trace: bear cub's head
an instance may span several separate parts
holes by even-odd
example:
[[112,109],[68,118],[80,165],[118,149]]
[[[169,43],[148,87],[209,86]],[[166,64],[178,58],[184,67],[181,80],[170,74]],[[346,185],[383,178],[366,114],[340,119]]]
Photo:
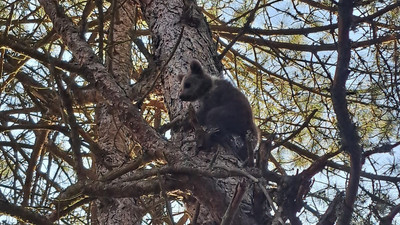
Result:
[[205,95],[210,89],[212,85],[212,79],[209,75],[205,73],[200,63],[196,60],[191,62],[190,69],[190,73],[187,75],[178,75],[181,82],[180,93],[179,98],[183,101],[195,101],[199,99]]

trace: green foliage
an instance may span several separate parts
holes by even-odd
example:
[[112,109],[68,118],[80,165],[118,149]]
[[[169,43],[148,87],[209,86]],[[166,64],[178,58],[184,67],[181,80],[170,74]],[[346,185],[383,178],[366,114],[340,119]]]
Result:
[[[268,169],[293,176],[310,167],[314,161],[326,154],[342,150],[342,140],[337,125],[338,119],[332,105],[331,88],[334,79],[338,56],[337,6],[331,1],[261,1],[255,19],[247,29],[240,35],[257,1],[253,0],[235,0],[207,1],[198,1],[211,27],[219,53],[238,35],[237,41],[222,59],[227,77],[247,96],[252,105],[255,119],[265,139],[272,140],[271,156],[276,159],[275,163],[269,162]],[[70,143],[72,126],[67,118],[67,108],[61,103],[60,88],[54,75],[55,69],[61,70],[62,84],[71,96],[73,114],[79,127],[79,140],[86,169],[95,170],[96,155],[96,144],[99,139],[96,118],[101,101],[89,99],[90,91],[96,91],[82,68],[74,68],[77,64],[73,55],[53,29],[53,25],[37,1],[18,1],[6,0],[0,3],[0,190],[10,203],[19,205],[26,200],[25,207],[44,215],[54,213],[54,201],[65,188],[77,182],[77,176],[72,147]],[[373,224],[389,213],[393,207],[400,204],[398,197],[399,158],[400,124],[399,46],[400,12],[398,1],[357,1],[351,31],[352,49],[346,91],[347,107],[361,140],[359,144],[365,152],[371,151],[376,154],[366,155],[360,185],[360,195],[356,202],[353,221],[363,224]],[[346,152],[329,159],[330,163],[314,177],[315,182],[305,199],[313,210],[303,208],[300,217],[302,221],[317,221],[329,205],[337,191],[346,190],[350,163]],[[113,11],[108,1],[103,2],[104,23],[99,22],[100,10],[93,5],[89,14],[84,14],[84,9],[92,1],[61,1],[60,5],[72,20],[84,33],[84,37],[96,53],[104,58],[114,56],[113,47],[119,44],[110,41]],[[153,45],[159,44],[157,38],[151,35],[143,14],[138,10],[130,40],[120,41],[132,43],[131,60],[132,68],[128,75],[129,84],[134,84],[144,77],[146,67],[152,64]],[[170,121],[168,110],[164,104],[164,90],[157,84],[148,97],[140,104],[143,117],[152,126],[158,129]],[[91,220],[89,203],[85,202],[74,207],[59,221],[63,224],[87,224]],[[136,157],[141,148],[140,143],[130,140],[126,143],[132,151],[125,157]],[[38,143],[42,130],[47,130],[46,142]],[[381,146],[394,145],[384,151],[378,151]],[[394,4],[398,5],[385,12],[381,11]],[[313,110],[318,111],[309,119]],[[38,157],[32,158],[36,151]],[[101,36],[100,30],[106,33]]]

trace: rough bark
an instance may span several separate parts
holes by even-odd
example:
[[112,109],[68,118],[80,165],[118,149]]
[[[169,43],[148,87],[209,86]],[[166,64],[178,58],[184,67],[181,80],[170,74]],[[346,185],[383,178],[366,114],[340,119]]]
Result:
[[[128,34],[134,23],[134,17],[136,9],[134,4],[129,1],[122,0],[114,1],[112,5],[113,10],[110,28],[107,33],[109,34],[108,47],[106,57],[106,64],[110,73],[118,84],[123,90],[127,90],[129,85],[129,76],[132,69],[131,56],[131,41]],[[98,133],[99,141],[98,139],[99,146],[107,152],[107,157],[103,160],[96,161],[96,171],[100,179],[105,174],[114,168],[118,168],[126,163],[131,159],[134,143],[129,132],[118,117],[113,112],[113,107],[107,104],[99,103],[97,114]],[[134,198],[112,198],[102,197],[97,200],[94,208],[95,212],[92,221],[96,224],[141,224],[142,211],[138,205],[138,201]],[[129,176],[129,172],[122,177]],[[95,157],[100,159],[101,157]]]
[[[186,115],[188,104],[183,104],[178,97],[180,84],[178,78],[178,74],[187,74],[190,62],[194,59],[200,60],[206,72],[215,76],[221,76],[222,67],[217,55],[217,51],[212,39],[210,30],[206,21],[200,10],[195,4],[195,2],[178,0],[168,1],[155,0],[150,2],[144,1],[141,2],[142,10],[146,17],[153,39],[154,57],[158,65],[162,65],[166,63],[166,59],[172,54],[174,55],[169,62],[167,68],[161,77],[161,80],[165,103],[168,109],[169,115],[171,120],[179,116]],[[232,197],[236,185],[240,180],[236,178],[220,179],[216,179],[193,176],[188,176],[188,188],[200,203],[200,213],[197,224],[210,224],[214,223],[219,224]],[[173,133],[171,140],[177,143],[184,143],[181,149],[186,154],[192,157],[194,156],[193,142],[187,144],[187,140],[193,139],[193,135],[181,131]],[[250,199],[248,194],[242,202],[248,202],[241,205],[233,224],[256,224],[255,219],[245,213],[246,208],[250,205]],[[207,154],[202,153],[192,159],[198,163],[205,165],[211,160],[213,154]],[[231,166],[230,157],[221,160],[219,166]],[[186,201],[187,206],[192,212],[198,203],[194,201]],[[171,52],[177,41],[180,42],[175,52]],[[183,28],[183,35],[181,40],[178,37]],[[178,164],[185,164],[185,162],[181,162]]]
[[[231,221],[240,224],[297,224],[320,220],[319,224],[380,223],[385,225],[396,223],[400,210],[394,190],[386,187],[396,186],[400,179],[396,173],[396,152],[400,144],[398,134],[399,95],[398,80],[399,1],[336,1],[321,3],[307,0],[291,1],[286,9],[281,8],[285,1],[257,2],[242,5],[205,1],[203,10],[198,9],[194,0],[170,1],[140,0],[116,1],[92,0],[78,2],[48,0],[27,4],[23,1],[4,0],[0,9],[3,20],[0,25],[0,94],[0,132],[1,176],[0,211],[6,219],[13,217],[23,223],[48,224],[60,222],[71,223],[111,224],[140,223],[141,211],[152,216],[152,224],[173,224],[169,202],[183,199],[187,207],[177,224],[188,223],[188,217],[192,216],[191,224],[219,224]],[[266,142],[258,158],[266,157],[256,166],[273,169],[260,171],[256,168],[238,168],[236,159],[221,151],[211,167],[213,152],[194,154],[193,134],[166,122],[167,106],[171,121],[186,115],[188,107],[177,98],[179,83],[176,78],[177,73],[186,73],[192,57],[206,65],[207,72],[215,76],[220,76],[221,66],[217,58],[222,59],[234,81],[250,97]],[[221,53],[218,57],[202,12],[207,14]],[[131,59],[135,67],[134,82],[128,81],[132,68]],[[140,2],[142,9],[134,17],[134,3],[137,8]],[[132,33],[128,34],[133,18],[137,19]],[[238,190],[238,177],[246,179]],[[172,136],[161,136],[172,127]],[[256,28],[264,18],[265,29]],[[332,68],[337,68],[335,78],[331,77]],[[250,25],[255,12],[257,24]],[[344,191],[332,198],[337,189]],[[325,213],[320,206],[329,206]],[[145,26],[145,14],[150,27]],[[141,72],[148,63],[150,69]],[[94,163],[90,171],[85,167]],[[354,32],[356,39],[349,40]]]
[[[95,86],[105,100],[104,104],[108,104],[104,115],[111,113],[116,117],[109,117],[113,122],[117,121],[117,127],[105,126],[104,130],[116,134],[126,127],[134,140],[141,144],[144,153],[147,159],[164,159],[171,165],[181,168],[195,168],[203,170],[209,168],[214,154],[201,152],[197,157],[192,149],[193,143],[188,142],[188,135],[178,128],[172,130],[171,142],[166,141],[144,121],[137,107],[133,105],[130,98],[123,88],[123,80],[121,85],[99,60],[84,40],[80,36],[78,30],[58,6],[55,1],[40,1],[53,23],[55,29],[81,65],[88,70],[87,79],[95,82]],[[161,71],[161,86],[164,92],[164,98],[171,120],[179,116],[185,116],[187,107],[178,99],[179,84],[177,75],[187,72],[189,63],[194,59],[198,59],[204,66],[207,73],[216,76],[220,75],[221,65],[217,58],[217,53],[207,24],[198,8],[194,5],[175,0],[166,2],[160,1],[142,2],[142,8],[152,32],[154,46],[153,47],[155,65],[159,65],[155,71]],[[199,176],[200,173],[188,173],[174,176],[174,184],[167,184],[167,176],[163,178],[166,190],[178,189],[190,192],[197,200],[193,201],[187,201],[188,208],[192,209],[200,203],[200,215],[197,222],[201,224],[219,224],[235,194],[235,188],[239,181],[238,176],[242,176],[246,173],[234,171],[228,178],[216,178],[208,176]],[[102,180],[106,182],[97,185],[96,181],[80,182],[70,187],[67,191],[60,195],[60,199],[68,199],[82,194],[106,199],[107,193],[114,193],[113,197],[127,197],[126,193],[133,193],[138,190],[144,191],[135,194],[159,193],[161,185],[151,180],[129,185],[129,182],[120,183],[125,189],[125,193],[116,193],[118,182],[110,188],[102,189],[108,180],[112,180],[138,167],[137,162],[142,162],[140,157],[128,164],[121,166],[124,158],[120,156],[111,158],[106,154],[99,157],[97,161],[103,160],[105,165],[111,172],[106,174]],[[282,218],[277,216],[276,221],[282,221],[287,218],[297,223],[296,213],[302,202],[300,198],[307,193],[310,178],[306,173],[288,181],[300,181],[296,183],[286,182],[290,190],[282,189],[280,194],[285,201],[281,202],[285,206],[296,203],[290,212],[282,212]],[[264,223],[256,217],[253,208],[253,195],[252,191],[246,191],[232,224],[259,224]],[[238,161],[234,156],[221,154],[213,166],[222,170],[229,170],[238,166]],[[103,148],[108,149],[114,148],[113,152],[123,149],[123,143],[113,139],[115,141],[105,140]],[[126,214],[122,212],[120,221],[130,214],[137,215],[138,210]],[[246,175],[251,181],[255,186],[259,181]],[[93,192],[84,187],[92,187]],[[121,156],[126,156],[126,152],[122,152]],[[106,205],[113,205],[114,203],[107,202]],[[280,182],[278,177],[274,182]],[[117,207],[117,211],[124,208]],[[101,121],[107,121],[105,117]],[[284,196],[289,192],[290,196]],[[131,174],[130,179],[134,179]]]
[[338,34],[338,54],[337,65],[331,91],[333,107],[336,114],[338,129],[339,129],[343,150],[347,152],[350,156],[351,169],[350,170],[350,176],[346,192],[343,209],[337,223],[340,225],[346,225],[350,223],[353,210],[353,206],[357,196],[359,182],[361,169],[361,157],[362,151],[359,143],[360,139],[355,125],[351,119],[346,98],[346,82],[349,76],[349,67],[351,56],[351,51],[350,28],[352,24],[352,16],[354,4],[354,1],[348,0],[341,0],[338,4],[338,13],[339,11],[338,25],[339,29]]
[[113,112],[117,115],[128,128],[134,139],[141,143],[149,157],[157,158],[170,157],[170,154],[163,154],[163,150],[173,146],[166,141],[151,127],[143,119],[137,107],[134,106],[129,98],[122,89],[111,76],[90,47],[80,36],[77,28],[59,7],[55,1],[39,1],[52,21],[56,30],[60,35],[65,43],[77,59],[82,67],[87,71],[86,77],[95,84],[96,88],[101,94],[105,101],[115,109]]
[[[130,136],[127,137],[123,130],[127,128],[133,140],[136,140],[141,143],[149,158],[163,158],[164,156],[168,158],[168,154],[162,154],[161,152],[166,149],[169,144],[156,133],[143,119],[137,107],[134,106],[122,88],[124,81],[127,81],[126,77],[117,79],[112,75],[100,61],[88,44],[82,38],[77,28],[58,5],[56,1],[40,1],[41,4],[53,23],[56,30],[82,67],[88,72],[83,74],[89,81],[93,82],[105,101],[103,102],[103,106],[98,112],[98,119],[101,129],[98,130],[100,138],[99,142],[106,154],[96,155],[96,164],[100,165],[97,169],[98,173],[102,175],[109,170],[116,169],[129,159],[129,149],[126,140],[130,140]],[[93,221],[102,224],[133,224],[138,222],[140,211],[135,205],[133,199],[112,199],[103,197],[97,207],[98,211],[94,210],[95,214],[98,219]],[[126,27],[121,29],[122,35],[125,39],[128,25],[121,24]],[[118,76],[127,71],[115,70]],[[127,55],[122,55],[119,60],[126,59]],[[71,191],[74,196],[81,190],[75,190],[77,192]],[[85,186],[85,183],[77,183],[77,188],[81,185]],[[133,17],[125,17],[126,20]],[[125,50],[130,48],[123,46]],[[66,198],[72,198],[67,194]],[[56,214],[55,216],[50,218],[57,218]],[[70,189],[74,190],[73,185]],[[115,81],[119,80],[120,84]]]

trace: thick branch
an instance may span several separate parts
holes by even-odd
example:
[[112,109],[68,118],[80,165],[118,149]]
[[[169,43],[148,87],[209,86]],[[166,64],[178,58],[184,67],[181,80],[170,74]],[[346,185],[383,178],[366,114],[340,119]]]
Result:
[[1,32],[0,35],[0,46],[3,46],[11,49],[19,53],[29,57],[35,59],[44,64],[49,64],[50,62],[54,64],[57,68],[71,72],[80,74],[84,76],[87,72],[86,69],[71,63],[64,61],[58,59],[47,55],[44,53],[34,50],[30,46],[26,45],[23,41],[11,35],[4,36]]
[[[313,45],[292,43],[288,42],[272,41],[261,37],[257,38],[249,36],[243,35],[238,38],[238,42],[243,42],[253,44],[260,46],[267,46],[273,48],[287,49],[296,51],[309,52],[330,51],[334,51],[338,49],[338,46],[335,44],[325,44]],[[370,45],[384,43],[390,41],[396,40],[400,38],[400,34],[391,34],[383,36],[377,38],[363,41],[355,42],[350,44],[351,48],[353,49],[370,46]],[[232,39],[236,37],[235,34],[219,32],[220,36],[228,39]]]
[[12,204],[2,200],[0,202],[0,211],[4,214],[6,214],[16,218],[19,220],[29,223],[44,225],[54,225],[48,219],[41,215],[30,210],[29,209]]
[[359,137],[355,126],[350,117],[350,114],[348,110],[346,96],[346,84],[349,74],[349,66],[351,54],[351,43],[349,34],[352,21],[353,1],[345,0],[341,0],[339,3],[339,14],[338,51],[338,57],[336,70],[331,91],[333,107],[336,114],[338,128],[340,133],[343,149],[350,154],[351,168],[350,173],[350,177],[346,191],[345,203],[338,222],[339,225],[346,225],[350,223],[353,210],[353,206],[356,199],[361,169],[361,148],[359,144]]
[[396,206],[392,208],[391,212],[386,216],[381,218],[381,220],[380,225],[391,225],[394,218],[400,211],[400,205],[396,205]]
[[325,212],[321,217],[317,225],[334,225],[337,219],[337,213],[339,208],[341,204],[343,204],[344,197],[344,193],[343,192],[339,192],[335,197],[331,203],[328,208]]
[[162,159],[163,155],[162,151],[169,148],[170,144],[159,136],[143,119],[137,108],[133,105],[128,97],[118,84],[112,78],[105,67],[94,53],[90,46],[82,39],[79,33],[79,29],[74,24],[65,14],[56,1],[52,0],[50,1],[40,0],[40,2],[47,14],[53,22],[54,28],[77,59],[82,67],[88,68],[94,79],[96,87],[97,89],[107,101],[108,103],[116,108],[115,113],[120,117],[123,122],[132,132],[133,137],[142,144],[143,148],[146,149],[148,154]]

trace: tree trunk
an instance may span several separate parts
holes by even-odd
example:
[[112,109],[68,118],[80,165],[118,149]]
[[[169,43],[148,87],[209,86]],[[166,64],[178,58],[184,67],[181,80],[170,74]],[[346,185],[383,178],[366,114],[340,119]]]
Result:
[[[141,5],[152,34],[154,57],[157,65],[161,66],[168,63],[167,69],[162,73],[161,80],[164,97],[164,101],[167,107],[171,121],[178,116],[187,115],[188,104],[182,102],[179,98],[180,83],[178,79],[178,75],[188,73],[190,62],[194,59],[200,61],[207,73],[216,76],[221,76],[222,68],[222,64],[218,59],[218,55],[216,45],[213,41],[209,27],[200,9],[191,1],[174,0],[170,1],[154,0],[152,1],[142,1]],[[235,187],[240,180],[235,177],[224,179],[216,179],[194,176],[188,176],[189,182],[186,182],[186,186],[198,201],[189,200],[185,202],[189,211],[193,213],[199,201],[200,203],[200,213],[196,223],[200,224],[220,224],[222,218],[235,191]],[[188,141],[194,138],[193,134],[189,134],[181,130],[172,134],[171,140],[181,146],[181,150],[196,163],[199,165],[208,166],[214,154],[200,152],[198,156],[194,156],[193,142]],[[251,197],[249,193],[244,199],[237,213],[237,217],[232,224],[256,224],[255,219],[249,214],[244,213],[249,209]],[[226,156],[223,158],[219,157],[217,161],[217,166],[232,166],[232,157]],[[185,165],[187,162],[173,162],[177,165]],[[177,45],[176,51],[172,50]],[[167,61],[171,55],[170,61]],[[183,32],[180,39],[181,32]]]
[[[113,75],[118,84],[125,90],[128,90],[129,80],[129,76],[132,69],[131,56],[131,46],[132,42],[129,36],[129,30],[133,27],[136,9],[134,4],[128,1],[122,0],[113,1],[112,10],[113,10],[110,28],[108,32],[109,38],[108,49],[106,49],[106,63],[109,73]],[[113,112],[114,107],[106,103],[100,103],[96,112],[98,128],[98,143],[101,148],[107,152],[107,157],[97,156],[96,167],[96,171],[100,179],[106,173],[123,165],[131,159],[132,149],[134,144],[128,130],[123,124],[118,116]],[[137,224],[141,224],[141,211],[137,204],[136,198],[110,198],[104,197],[98,199],[92,210],[93,213],[92,220],[94,224],[124,224],[128,225]],[[129,172],[122,177],[129,176]]]

